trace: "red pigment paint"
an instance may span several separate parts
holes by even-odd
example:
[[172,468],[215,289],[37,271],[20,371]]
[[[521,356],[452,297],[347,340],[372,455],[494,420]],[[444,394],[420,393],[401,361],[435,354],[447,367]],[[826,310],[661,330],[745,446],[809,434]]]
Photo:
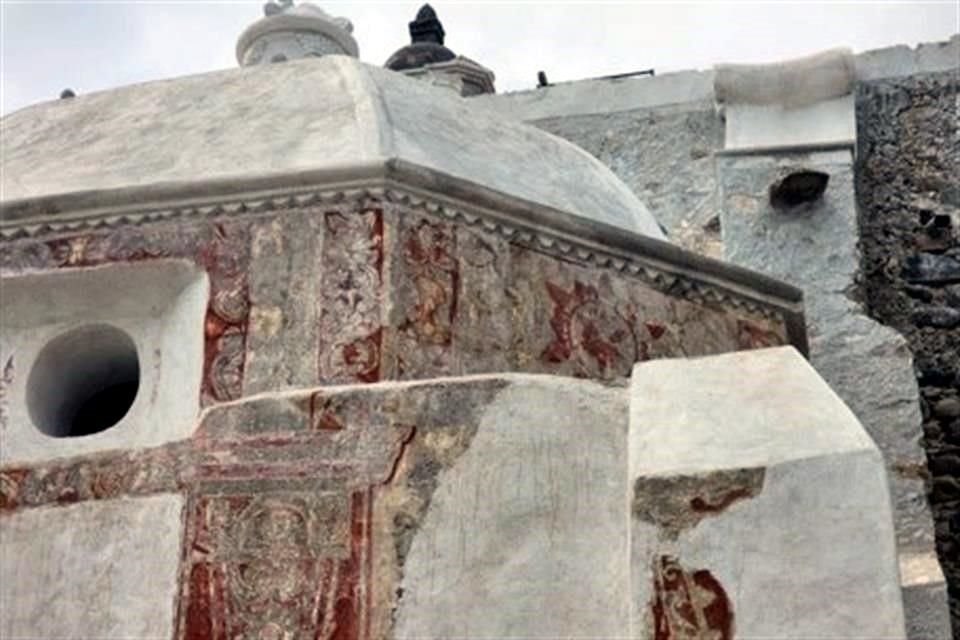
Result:
[[7,469],[0,472],[0,511],[11,511],[20,506],[20,491],[29,473],[29,469]]
[[645,326],[648,332],[653,339],[659,339],[663,334],[666,330],[666,327],[662,324],[656,322],[650,321],[645,322]]
[[197,563],[192,568],[189,579],[189,601],[186,614],[184,640],[207,640],[213,637],[213,624],[211,616],[210,566],[205,563]]
[[382,279],[384,259],[384,247],[383,238],[384,234],[383,211],[379,209],[372,210],[374,218],[373,226],[370,237],[374,249],[375,261],[375,269],[378,276],[378,281],[382,286]]
[[340,431],[346,427],[332,408],[332,400],[324,397],[322,392],[311,393],[309,404],[309,425],[312,430],[331,431]]
[[343,347],[343,358],[345,363],[352,368],[359,367],[358,371],[354,374],[356,378],[363,382],[369,383],[378,382],[380,378],[382,339],[382,328],[377,328],[374,332]]
[[733,640],[734,616],[730,601],[722,585],[706,570],[688,571],[672,556],[661,556],[654,561],[653,596],[650,605],[654,640],[688,640],[692,638],[709,638],[719,640]]
[[334,603],[334,618],[332,631],[324,640],[361,640],[361,622],[365,612],[366,599],[361,599],[361,590],[369,585],[361,586],[362,556],[368,543],[368,535],[366,519],[367,509],[365,492],[357,491],[351,497],[350,556],[339,563],[337,570],[339,575]]
[[711,503],[699,496],[693,498],[690,502],[690,506],[693,511],[703,513],[717,513],[724,510],[733,503],[738,500],[750,497],[751,493],[749,489],[741,488],[724,493],[718,501]]

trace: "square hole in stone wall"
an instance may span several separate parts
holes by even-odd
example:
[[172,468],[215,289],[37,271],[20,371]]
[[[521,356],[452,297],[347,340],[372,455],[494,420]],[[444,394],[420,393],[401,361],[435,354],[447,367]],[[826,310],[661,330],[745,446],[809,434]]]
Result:
[[209,294],[207,275],[190,262],[158,261],[80,269],[69,269],[4,278],[0,286],[0,463],[31,462],[109,449],[150,447],[191,436],[198,413],[203,364],[203,322]]

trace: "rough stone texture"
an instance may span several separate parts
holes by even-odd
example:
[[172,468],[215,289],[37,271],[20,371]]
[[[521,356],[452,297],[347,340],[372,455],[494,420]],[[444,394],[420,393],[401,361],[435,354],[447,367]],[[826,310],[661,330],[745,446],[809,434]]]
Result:
[[[643,200],[674,243],[714,258],[722,255],[712,154],[723,146],[724,120],[714,106],[715,70],[674,72],[655,76],[612,79],[595,79],[561,83],[533,90],[475,97],[470,99],[505,116],[531,123],[577,144],[602,160]],[[947,42],[921,44],[915,48],[899,46],[860,53],[853,58],[858,81],[953,69],[957,64],[960,35]],[[848,139],[854,122],[846,117],[842,134]],[[783,135],[782,127],[772,133]],[[846,102],[840,108],[850,109]]]
[[568,115],[532,120],[532,124],[581,146],[606,164],[648,207],[671,241],[685,248],[716,258],[721,256],[715,173],[713,153],[723,145],[724,125],[711,103],[696,102],[679,106],[666,106],[609,113]]
[[184,498],[178,495],[162,495],[132,499],[126,498],[61,507],[49,507],[0,516],[0,635],[4,638],[98,638],[111,639],[172,638],[182,530],[180,516]]
[[[853,155],[849,149],[831,151],[789,151],[760,155],[725,155],[717,158],[723,206],[722,220],[725,254],[729,260],[785,279],[804,288],[808,311],[812,364],[855,413],[882,450],[891,476],[899,548],[903,553],[932,552],[934,533],[925,493],[925,457],[921,440],[921,418],[911,356],[903,336],[865,316],[856,296],[860,258],[858,249],[859,231],[855,203]],[[804,168],[817,169],[831,176],[822,199],[787,210],[776,209],[769,203],[769,186],[786,172]],[[909,620],[919,619],[921,612],[908,611]]]
[[[805,288],[812,348],[811,361],[860,418],[883,451],[891,468],[904,483],[915,483],[920,480],[916,470],[925,462],[919,440],[919,415],[909,353],[902,339],[890,330],[861,315],[858,305],[851,297],[855,290],[860,257],[857,249],[858,231],[854,198],[852,157],[849,150],[832,152],[784,153],[768,156],[725,156],[718,158],[718,173],[723,193],[724,210],[722,216],[725,255],[730,260],[788,280]],[[783,172],[803,167],[817,168],[831,176],[822,200],[787,211],[775,209],[769,202],[768,188]],[[902,518],[899,530],[902,544],[912,542],[926,526]],[[920,486],[894,492],[905,509]],[[876,358],[884,358],[882,367]]]
[[710,471],[701,475],[653,476],[641,476],[635,481],[633,489],[633,516],[655,525],[663,535],[670,539],[676,539],[683,530],[696,526],[702,518],[721,512],[738,500],[750,499],[762,492],[765,470],[761,468]]
[[[871,315],[904,334],[913,353],[922,396],[924,436],[930,472],[930,498],[936,522],[938,550],[949,588],[954,635],[960,635],[960,496],[955,483],[960,474],[960,422],[957,417],[960,386],[960,329],[950,323],[923,322],[939,311],[944,317],[959,307],[953,289],[960,252],[960,192],[956,183],[960,170],[960,137],[957,120],[960,103],[960,83],[955,52],[952,72],[862,83],[858,93],[860,153],[857,185],[860,203],[863,244],[863,269],[867,306]],[[932,231],[947,241],[931,247]],[[938,231],[934,227],[939,219],[950,223]],[[959,41],[951,40],[954,52]]]
[[735,638],[819,637],[904,638],[904,629],[890,501],[883,458],[853,414],[799,354],[789,347],[701,358],[694,361],[666,360],[636,365],[630,387],[629,466],[635,489],[644,489],[654,482],[669,483],[677,492],[687,491],[687,509],[695,513],[679,527],[651,521],[644,514],[663,498],[645,490],[634,493],[631,550],[633,621],[631,636],[659,640],[684,637]]
[[[159,553],[180,564],[178,592],[171,569],[164,607],[149,608],[166,626],[161,634],[130,631],[128,637],[222,638],[299,636],[335,640],[419,637],[502,637],[519,631],[526,637],[636,637],[639,626],[630,627],[630,610],[647,603],[650,582],[659,584],[660,618],[676,625],[672,602],[682,602],[686,588],[697,613],[725,632],[768,628],[839,629],[855,622],[874,637],[895,637],[883,631],[900,613],[885,600],[895,586],[889,513],[879,459],[854,420],[793,350],[760,350],[755,357],[668,362],[639,375],[642,385],[665,384],[657,393],[634,388],[629,408],[626,386],[546,376],[499,375],[312,388],[253,396],[208,407],[193,438],[154,449],[89,454],[54,463],[0,471],[0,532],[4,532],[4,567],[26,561],[35,576],[35,560],[21,550],[36,547],[37,532],[51,532],[73,551],[87,529],[63,519],[71,514],[126,512],[155,502],[168,506],[141,514],[149,532],[98,515],[89,529],[97,549],[80,549],[84,559],[109,556],[111,576],[130,566],[101,545],[120,530],[151,546],[120,557],[153,558]],[[698,513],[677,530],[677,546],[666,546],[656,525],[630,528],[630,478],[670,467],[692,461],[677,489],[689,489],[690,509]],[[702,395],[737,420],[720,424],[712,409],[677,414],[671,375],[710,381],[724,392]],[[642,585],[630,584],[629,535],[635,548],[656,548],[656,572],[644,561]],[[50,625],[73,624],[85,618],[66,611],[61,619],[23,620],[24,633],[57,634]],[[724,529],[723,519],[754,503],[762,505],[748,526],[735,516],[735,532]],[[732,467],[713,459],[719,443],[742,456]],[[860,619],[860,591],[870,591],[875,617]],[[797,592],[795,576],[814,576],[820,586]],[[807,398],[792,416],[782,416],[788,398]],[[838,540],[862,547],[869,540],[870,553],[850,554]],[[722,528],[717,538],[696,538],[713,523]],[[112,594],[92,578],[83,584],[98,585],[93,602]],[[695,419],[673,430],[664,416]],[[790,583],[775,582],[785,562],[790,566]],[[729,543],[743,540],[745,531],[756,531],[740,552]],[[790,531],[789,540],[760,535],[769,530]],[[159,597],[154,581],[140,580],[150,591],[151,604]],[[742,373],[750,368],[758,385],[742,385]],[[22,599],[21,582],[1,583]],[[830,616],[838,606],[849,616],[844,623]],[[818,533],[797,538],[807,522]],[[854,584],[837,584],[838,577],[853,575]],[[816,458],[821,449],[847,453]],[[681,547],[693,535],[698,551]],[[99,628],[78,635],[110,636]],[[886,570],[889,587],[874,580]],[[816,500],[797,500],[797,494],[816,494]],[[830,518],[816,519],[828,503]],[[867,456],[848,455],[862,445]],[[58,568],[72,565],[53,555]],[[766,599],[782,592],[773,608]]]
[[880,79],[910,76],[929,73],[948,72],[955,73],[960,59],[960,33],[951,37],[948,41],[925,43],[921,43],[914,47],[900,45],[864,52],[856,56],[857,77],[862,83]]

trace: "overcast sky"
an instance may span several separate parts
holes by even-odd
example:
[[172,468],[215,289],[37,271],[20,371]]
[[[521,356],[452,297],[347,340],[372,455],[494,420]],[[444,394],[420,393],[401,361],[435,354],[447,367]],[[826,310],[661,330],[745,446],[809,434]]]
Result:
[[[904,43],[944,40],[960,30],[960,9],[957,1],[867,2],[617,2],[459,2],[431,1],[445,26],[448,47],[495,70],[499,92],[526,89],[536,85],[536,71],[545,70],[551,83],[654,67],[658,73],[691,68],[707,68],[718,62],[763,62],[793,57],[836,46],[851,46],[856,52]],[[242,29],[262,16],[262,1],[240,2],[128,0],[124,1],[42,0],[15,2],[0,0],[0,79],[0,112],[6,113],[32,103],[55,98],[67,86],[82,94],[131,83],[234,67],[234,44]],[[362,61],[378,65],[408,40],[407,26],[421,2],[316,2],[333,14],[348,17],[354,24]]]

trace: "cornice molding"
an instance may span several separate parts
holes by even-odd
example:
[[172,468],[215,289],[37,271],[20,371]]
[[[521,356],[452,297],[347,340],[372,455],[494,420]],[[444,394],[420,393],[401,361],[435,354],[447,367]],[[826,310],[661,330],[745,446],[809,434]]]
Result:
[[0,249],[11,242],[49,239],[60,235],[169,222],[263,214],[291,209],[332,205],[373,206],[384,203],[404,206],[493,234],[541,252],[637,278],[661,292],[701,304],[720,304],[772,319],[784,318],[791,343],[807,354],[802,292],[797,288],[755,272],[695,254],[671,244],[499,193],[469,182],[398,160],[379,165],[250,181],[242,185],[210,183],[202,189],[180,185],[165,185],[106,193],[75,194],[41,200],[6,203],[0,210]]

